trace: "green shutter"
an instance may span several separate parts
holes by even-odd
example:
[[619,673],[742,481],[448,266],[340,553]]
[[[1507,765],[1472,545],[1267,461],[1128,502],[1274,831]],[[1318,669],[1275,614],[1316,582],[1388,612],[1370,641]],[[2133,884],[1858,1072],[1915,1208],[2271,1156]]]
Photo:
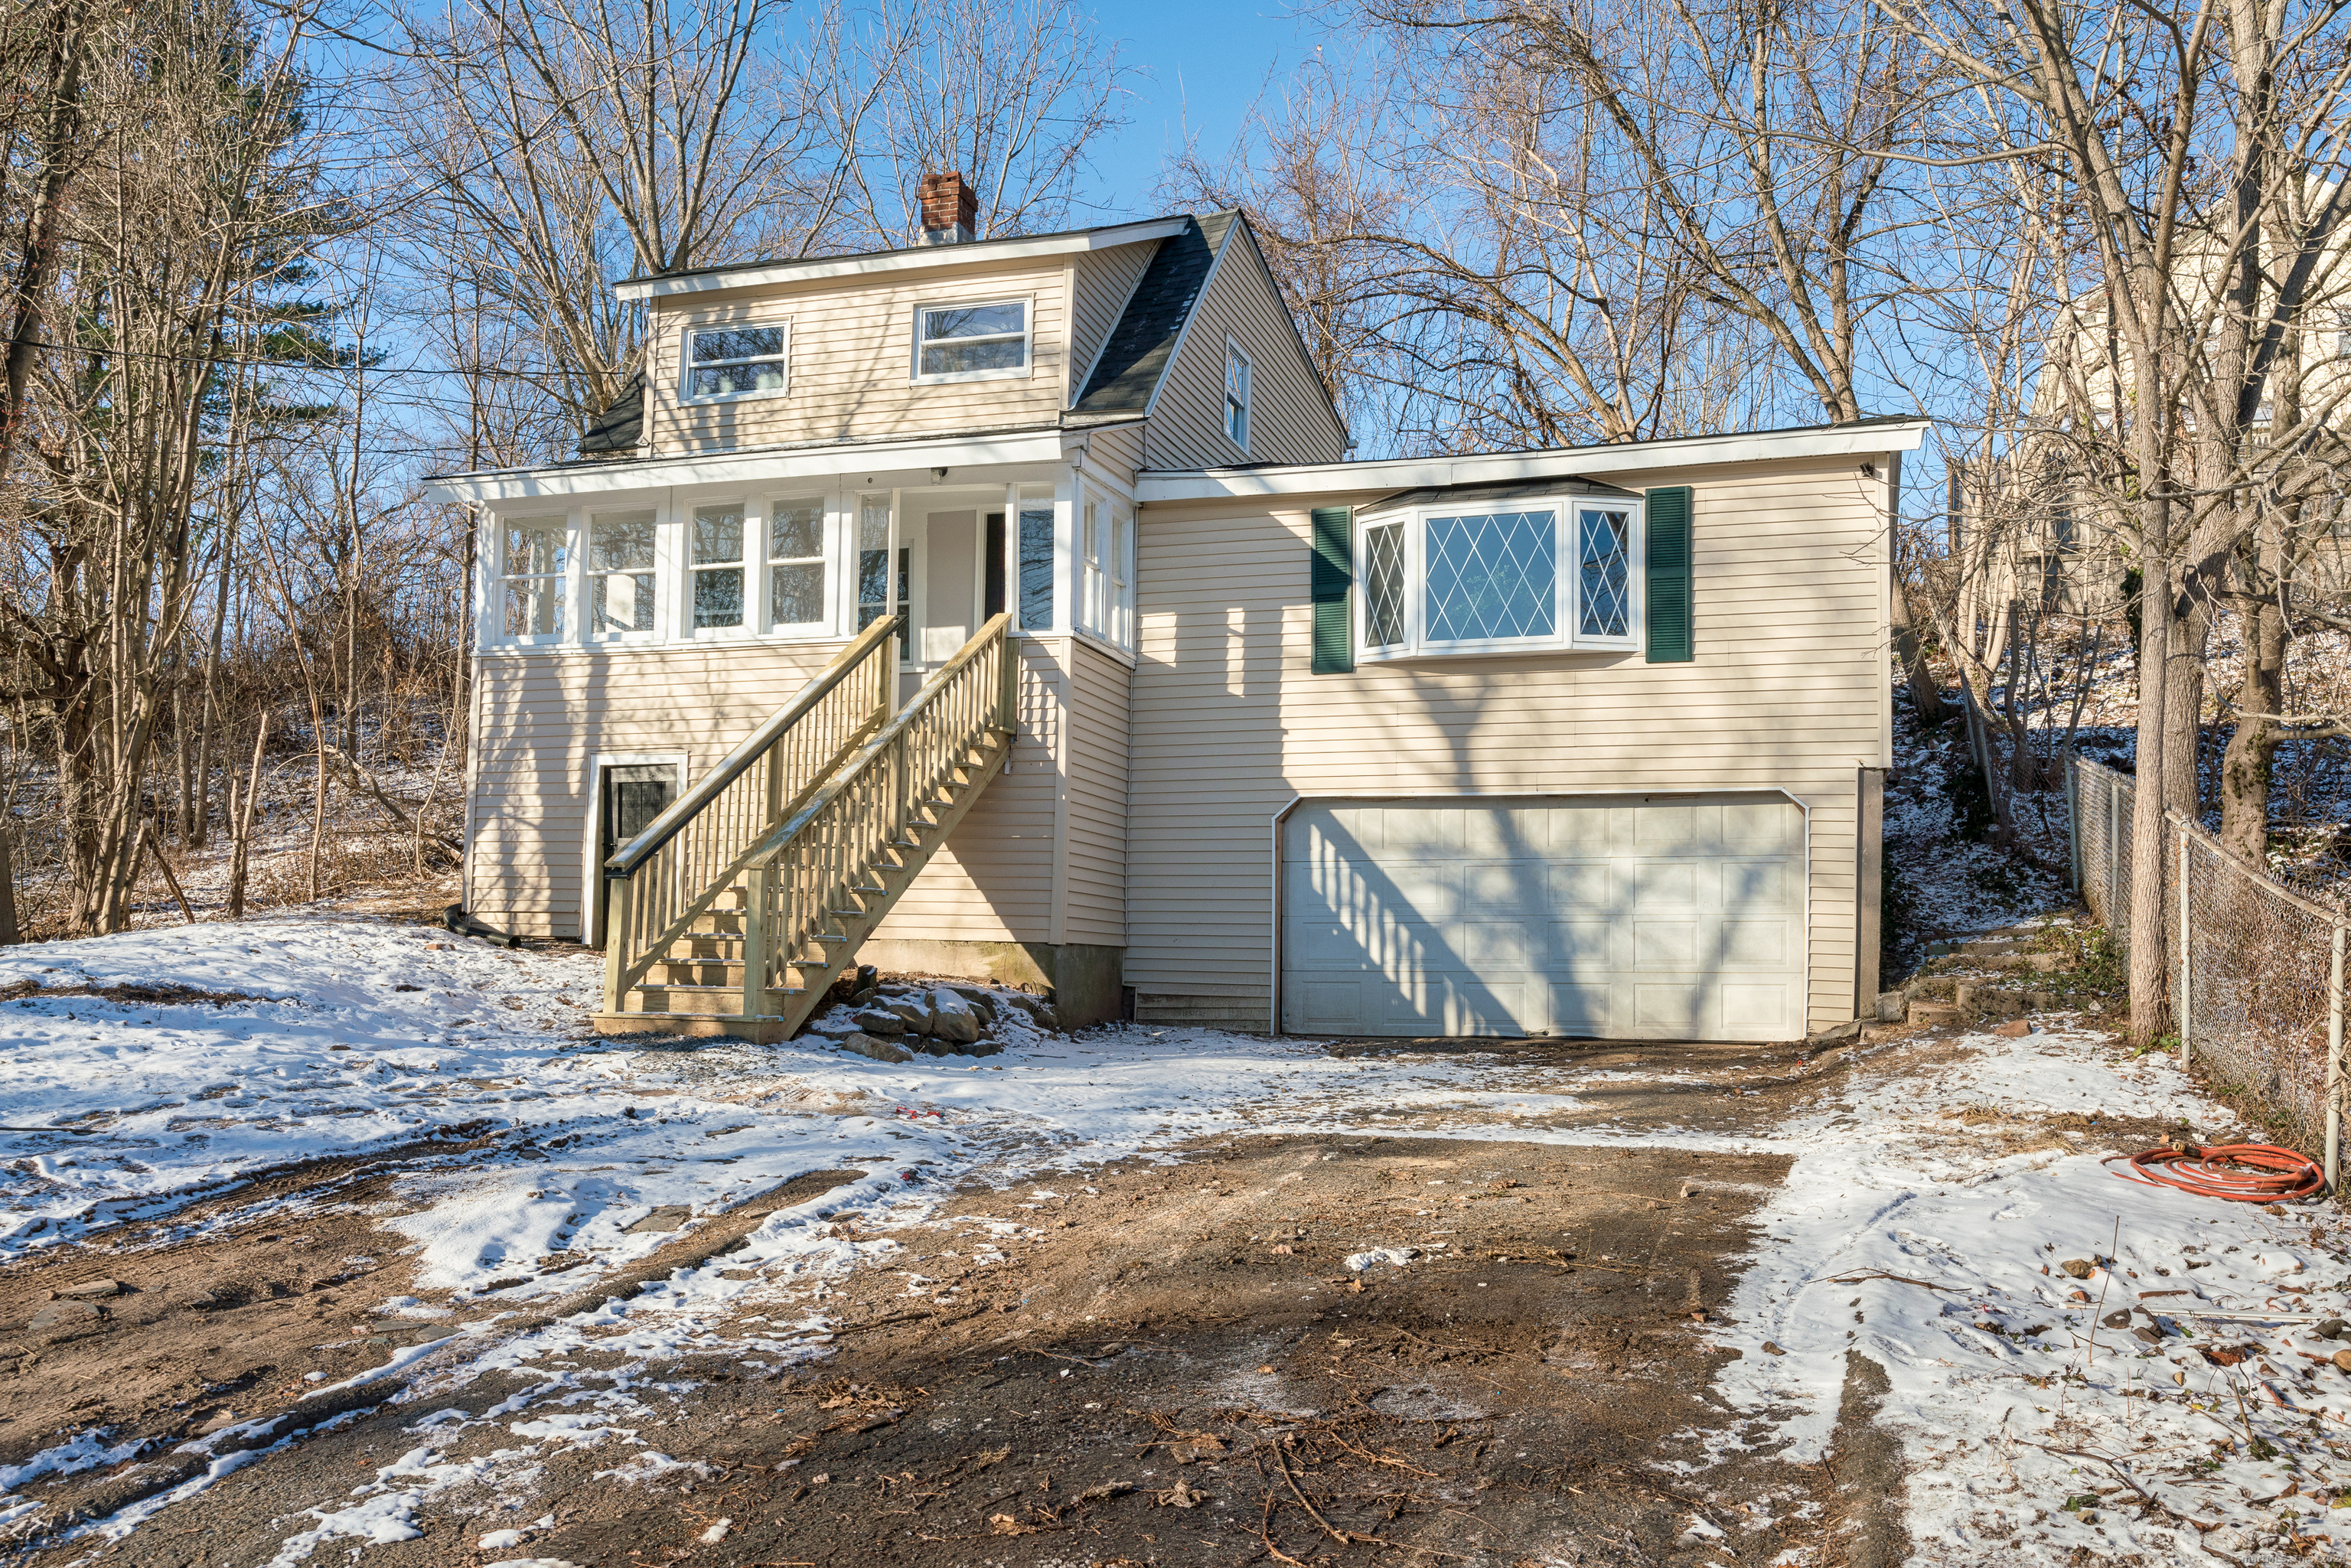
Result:
[[1650,663],[1691,662],[1693,657],[1692,528],[1692,489],[1688,486],[1669,486],[1646,491],[1646,661]]
[[1320,507],[1311,511],[1312,551],[1311,565],[1311,593],[1313,614],[1311,671],[1316,674],[1345,673],[1353,670],[1350,603],[1353,572],[1353,507]]

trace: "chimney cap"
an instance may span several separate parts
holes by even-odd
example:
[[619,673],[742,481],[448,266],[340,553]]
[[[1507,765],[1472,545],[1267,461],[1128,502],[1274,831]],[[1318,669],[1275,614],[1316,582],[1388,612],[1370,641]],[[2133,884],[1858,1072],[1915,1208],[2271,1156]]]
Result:
[[958,170],[925,173],[918,187],[923,244],[929,245],[967,243],[976,238],[977,194]]

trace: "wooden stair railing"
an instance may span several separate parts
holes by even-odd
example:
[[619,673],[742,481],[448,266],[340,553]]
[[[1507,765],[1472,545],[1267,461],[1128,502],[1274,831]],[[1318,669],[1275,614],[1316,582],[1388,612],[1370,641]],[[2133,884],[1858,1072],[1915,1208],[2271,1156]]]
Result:
[[764,1040],[786,1040],[813,1015],[833,982],[1008,758],[1017,727],[1018,648],[1008,614],[998,614],[927,681],[898,714],[738,858],[728,905],[706,898],[690,924],[702,929],[674,932],[663,954],[664,976],[610,993],[602,1029],[670,1028]]
[[630,993],[737,881],[750,858],[779,822],[802,807],[855,749],[888,720],[898,665],[894,638],[904,618],[896,615],[874,622],[696,783],[603,864],[606,943],[605,1012],[619,1013]]

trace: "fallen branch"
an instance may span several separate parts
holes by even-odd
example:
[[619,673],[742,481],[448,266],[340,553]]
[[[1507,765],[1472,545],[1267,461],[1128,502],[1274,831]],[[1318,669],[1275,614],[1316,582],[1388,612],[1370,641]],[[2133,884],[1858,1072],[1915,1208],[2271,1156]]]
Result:
[[1882,1271],[1865,1271],[1847,1276],[1831,1277],[1823,1281],[1841,1285],[1876,1281],[1888,1281],[1907,1283],[1949,1293],[1966,1293],[1959,1288]]
[[2104,1455],[2087,1450],[2066,1449],[2018,1438],[2025,1445],[2057,1456],[2094,1460],[2106,1467],[2148,1507],[2179,1522],[2189,1524],[2202,1533],[2220,1528],[2221,1521],[2205,1522],[2180,1512],[2149,1492],[2127,1474],[2116,1462]]

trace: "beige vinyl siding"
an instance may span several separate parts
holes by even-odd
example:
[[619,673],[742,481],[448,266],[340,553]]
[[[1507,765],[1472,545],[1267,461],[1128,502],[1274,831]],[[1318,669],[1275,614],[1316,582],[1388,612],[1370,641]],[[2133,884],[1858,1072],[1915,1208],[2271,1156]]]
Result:
[[995,779],[872,935],[876,941],[1052,942],[1057,832],[1061,806],[1069,725],[1066,640],[1023,638],[1019,702],[1020,725],[1008,771]]
[[538,936],[579,935],[593,787],[589,766],[594,755],[683,753],[689,785],[822,668],[842,644],[829,643],[483,653],[477,664],[476,727],[472,761],[467,908],[493,925]]
[[1134,290],[1162,242],[1152,241],[1078,254],[1071,262],[1071,344],[1068,396],[1074,402],[1100,350],[1118,322]]
[[[779,285],[695,298],[691,308],[657,305],[652,316],[645,413],[651,454],[657,455],[778,444],[873,439],[927,432],[1050,424],[1066,403],[1068,272],[1063,264],[1023,259],[925,273]],[[1027,376],[937,383],[911,381],[916,306],[1008,298],[1032,299],[1032,360]],[[684,327],[725,322],[790,322],[789,392],[784,395],[703,403],[680,402],[679,363]]]
[[[1216,466],[1242,463],[1313,464],[1340,461],[1345,442],[1324,392],[1298,342],[1294,328],[1245,225],[1233,231],[1156,394],[1146,430],[1144,467],[1162,468]],[[1225,426],[1224,389],[1228,337],[1251,361],[1252,395],[1249,451],[1244,452],[1230,440]]]
[[1087,640],[1072,639],[1068,646],[1071,671],[1067,804],[1061,838],[1063,904],[1061,942],[1115,946],[1125,944],[1125,870],[1131,668],[1123,659]]
[[1368,665],[1351,674],[1310,674],[1309,508],[1374,497],[1153,506],[1144,513],[1139,574],[1141,648],[1133,701],[1127,981],[1140,991],[1270,1001],[1271,818],[1295,797],[1785,789],[1809,809],[1809,1012],[1813,1027],[1853,1016],[1856,768],[1885,765],[1882,483],[1859,480],[1848,459],[1628,476],[1623,486],[1693,485],[1696,659],[1687,664],[1646,664],[1638,653],[1520,655]]
[[1139,423],[1098,429],[1088,438],[1087,466],[1093,471],[1107,475],[1122,486],[1131,486],[1143,460],[1144,426]]

